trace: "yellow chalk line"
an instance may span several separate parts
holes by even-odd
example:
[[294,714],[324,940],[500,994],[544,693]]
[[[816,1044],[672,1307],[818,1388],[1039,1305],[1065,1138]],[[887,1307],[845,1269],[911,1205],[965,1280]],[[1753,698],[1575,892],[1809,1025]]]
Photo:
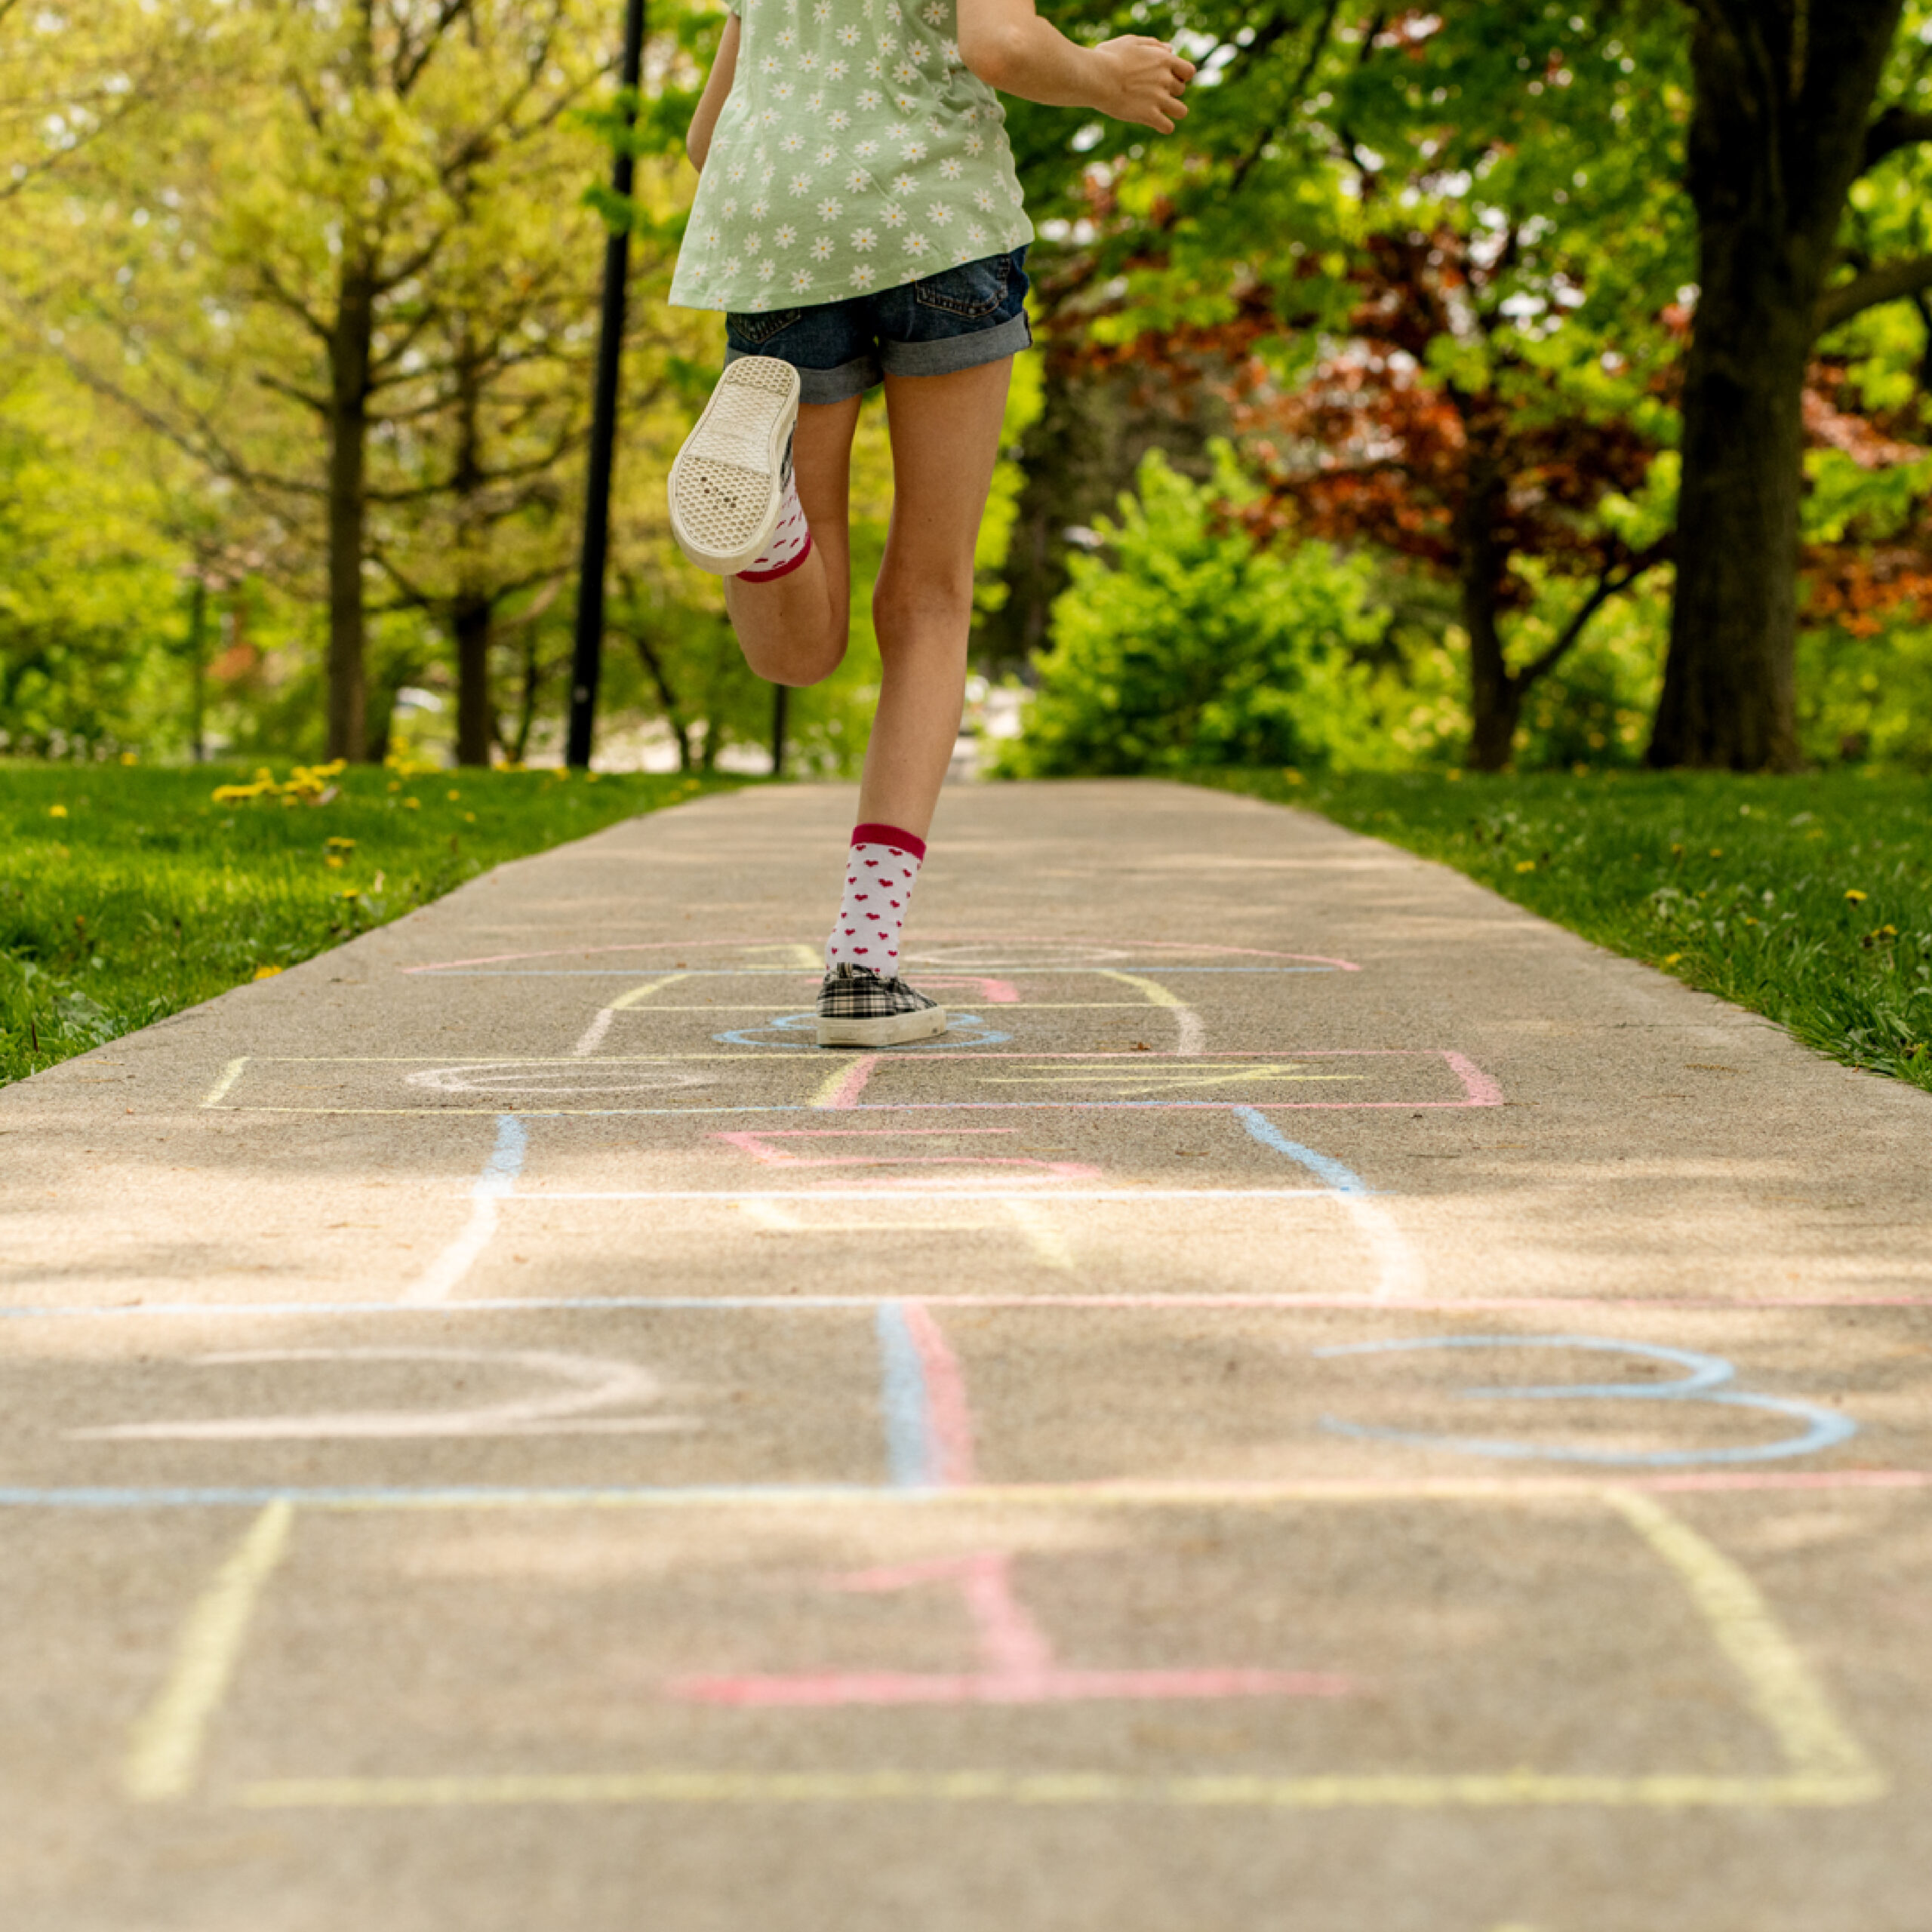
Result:
[[1743,1678],[1749,1704],[1777,1739],[1794,1774],[1802,1778],[1884,1785],[1861,1746],[1841,1723],[1799,1651],[1780,1624],[1756,1585],[1740,1567],[1650,1494],[1628,1489],[1607,1488],[1604,1500],[1617,1510],[1681,1580],[1715,1639]]
[[1072,1247],[1054,1217],[1040,1201],[1018,1196],[1008,1198],[1004,1204],[1037,1260],[1042,1266],[1060,1272],[1078,1272]]
[[262,1590],[288,1549],[294,1512],[292,1504],[284,1500],[266,1506],[190,1612],[180,1635],[172,1668],[158,1694],[133,1727],[122,1767],[122,1786],[128,1796],[145,1803],[180,1798],[192,1789],[208,1727],[226,1692]]
[[1870,1802],[1884,1794],[1882,1780],[1845,1777],[1729,1777],[1672,1774],[1632,1777],[1505,1774],[1133,1778],[1100,1774],[983,1771],[762,1774],[665,1770],[638,1774],[272,1780],[237,1786],[232,1801],[248,1808],[451,1807],[555,1804],[875,1803],[881,1802],[993,1803],[1019,1805],[1125,1804],[1295,1810],[1595,1806],[1660,1809],[1723,1807],[1835,1807]]
[[641,983],[608,1003],[607,1010],[614,1012],[627,1010],[638,1004],[654,992],[690,976],[688,973],[675,972]]
[[201,1103],[203,1107],[213,1107],[222,1100],[240,1078],[248,1065],[249,1057],[245,1055],[234,1059],[227,1063],[222,1075]]

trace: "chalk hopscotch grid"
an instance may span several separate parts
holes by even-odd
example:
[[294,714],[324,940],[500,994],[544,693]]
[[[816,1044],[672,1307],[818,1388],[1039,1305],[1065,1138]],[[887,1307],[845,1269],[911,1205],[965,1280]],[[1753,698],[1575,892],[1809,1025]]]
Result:
[[[1714,1638],[1743,1676],[1748,1703],[1776,1737],[1789,1767],[1783,1777],[1463,1776],[1135,1779],[1080,1773],[714,1774],[660,1770],[630,1775],[256,1780],[230,1795],[243,1806],[918,1801],[1257,1805],[1294,1807],[1594,1804],[1610,1805],[1843,1804],[1882,1796],[1886,1784],[1844,1727],[1748,1577],[1647,1493],[1661,1487],[1727,1486],[1741,1479],[1678,1477],[1580,1486],[1543,1480],[1411,1485],[1303,1486],[1295,1500],[1440,1495],[1588,1497],[1613,1508],[1680,1578]],[[173,1672],[135,1733],[125,1770],[129,1795],[152,1801],[186,1795],[211,1724],[234,1675],[256,1601],[288,1546],[294,1505],[289,1496],[263,1494],[262,1513],[189,1617]],[[1017,1499],[1010,1487],[979,1484],[964,1380],[940,1327],[924,1303],[888,1300],[875,1304],[891,1493],[903,1500]],[[1242,1191],[1327,1195],[1351,1212],[1382,1270],[1376,1303],[1417,1300],[1420,1269],[1359,1176],[1287,1137],[1252,1103],[1020,1102],[1020,1106],[1207,1106],[1229,1111],[1253,1140],[1304,1166],[1324,1184],[1318,1189]],[[491,1109],[436,1110],[497,1113],[498,1142],[473,1189],[471,1222],[404,1304],[443,1303],[494,1232],[497,1201],[512,1195],[526,1142],[518,1115]],[[514,1494],[316,1493],[307,1507],[518,1507]],[[1201,1016],[1168,989],[1118,968],[1102,973],[1176,1014],[1177,1058],[1207,1057]],[[1201,1497],[1201,1485],[1027,1485],[1029,1500],[1051,1494],[1146,1505]],[[711,1500],[879,1503],[880,1491],[854,1487],[755,1486],[709,1494]],[[602,1008],[576,1046],[578,1056],[596,1053],[616,1014],[683,977],[728,976],[679,968]],[[911,1111],[860,1100],[871,1066],[830,1080],[812,1106],[854,1111]],[[1444,1054],[1466,1088],[1462,1102],[1364,1103],[1416,1107],[1501,1104],[1495,1085],[1459,1055]],[[697,1500],[697,1491],[598,1492],[611,1503]],[[525,1109],[518,1114],[802,1111],[799,1109]],[[233,1061],[204,1105],[220,1106],[250,1063]],[[1334,961],[1318,967],[1194,970],[1357,970]],[[738,1055],[635,1057],[640,1060],[743,1058]],[[1274,1484],[1267,1506],[1280,1506],[1294,1486]],[[904,1195],[841,1189],[872,1203]],[[422,1110],[260,1109],[266,1111],[417,1112]],[[1230,1190],[1168,1190],[1195,1198]],[[1088,1062],[1128,1056],[1051,1056]],[[1790,1478],[1741,1480],[1784,1487]],[[564,1501],[555,1491],[521,1503]]]

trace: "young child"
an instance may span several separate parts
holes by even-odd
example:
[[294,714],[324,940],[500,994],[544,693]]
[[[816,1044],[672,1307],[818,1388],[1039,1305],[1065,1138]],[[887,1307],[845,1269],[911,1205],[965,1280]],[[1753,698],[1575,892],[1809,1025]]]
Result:
[[848,638],[848,452],[863,394],[884,383],[896,492],[886,549],[872,601],[883,671],[839,911],[827,943],[816,1032],[820,1046],[897,1044],[944,1032],[947,1014],[900,977],[901,931],[961,715],[977,537],[996,457],[1013,355],[1029,344],[1023,259],[1032,236],[994,88],[1044,104],[1080,106],[1169,134],[1195,68],[1157,40],[1130,35],[1091,48],[1069,42],[1023,0],[736,0],[688,139],[701,180],[669,297],[674,304],[727,312],[727,368],[669,476],[672,531],[692,562],[725,578],[725,601],[748,663],[771,682],[809,685],[838,666]]

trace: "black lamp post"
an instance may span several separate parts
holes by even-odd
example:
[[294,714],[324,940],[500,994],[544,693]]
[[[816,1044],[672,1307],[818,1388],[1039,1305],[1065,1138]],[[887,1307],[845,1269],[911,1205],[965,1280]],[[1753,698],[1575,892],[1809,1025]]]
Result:
[[[571,768],[587,768],[591,760],[604,623],[611,496],[623,338],[625,323],[629,233],[622,227],[612,229],[607,239],[575,633],[566,760]],[[626,133],[635,122],[635,100],[641,85],[646,0],[628,0],[620,82],[626,97],[623,122]],[[613,189],[620,201],[629,198],[634,182],[634,162],[627,145],[620,146],[613,171]]]

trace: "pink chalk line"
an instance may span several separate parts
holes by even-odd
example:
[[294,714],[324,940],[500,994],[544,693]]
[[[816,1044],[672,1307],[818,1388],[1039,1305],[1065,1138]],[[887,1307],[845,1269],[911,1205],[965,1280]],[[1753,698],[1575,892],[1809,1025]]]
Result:
[[896,1592],[934,1583],[950,1583],[960,1592],[972,1623],[981,1668],[958,1674],[881,1672],[681,1676],[667,1684],[668,1694],[682,1700],[743,1707],[823,1708],[866,1705],[1014,1705],[1102,1701],[1171,1701],[1247,1697],[1339,1697],[1354,1688],[1347,1678],[1331,1673],[1232,1669],[1094,1670],[1063,1667],[1058,1663],[1044,1632],[1014,1594],[1009,1552],[981,1552],[854,1574],[838,1580],[839,1587],[856,1591]]
[[903,1320],[918,1358],[924,1382],[936,1485],[948,1488],[974,1486],[978,1483],[974,1432],[963,1373],[958,1358],[937,1321],[923,1303],[909,1300],[901,1306]]
[[1026,1180],[1095,1180],[1102,1177],[1100,1169],[1084,1163],[1044,1161],[1029,1156],[1003,1157],[973,1154],[922,1156],[881,1152],[810,1157],[764,1144],[776,1140],[887,1137],[895,1139],[912,1135],[950,1139],[956,1136],[1013,1134],[1021,1130],[998,1128],[949,1129],[863,1128],[746,1131],[717,1134],[709,1137],[736,1146],[764,1166],[786,1168],[816,1168],[890,1166],[943,1166],[998,1167],[1029,1170]]
[[855,1107],[881,1057],[875,1054],[860,1057],[844,1078],[827,1097],[817,1103],[820,1108],[832,1110],[847,1110]]

